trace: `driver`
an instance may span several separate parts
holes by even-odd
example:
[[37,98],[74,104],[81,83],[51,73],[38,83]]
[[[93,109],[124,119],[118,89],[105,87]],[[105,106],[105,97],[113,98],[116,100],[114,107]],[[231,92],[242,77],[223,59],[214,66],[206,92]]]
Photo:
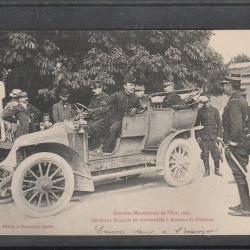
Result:
[[116,139],[118,137],[121,130],[123,117],[127,114],[131,116],[135,115],[138,109],[140,109],[140,102],[139,97],[134,94],[135,86],[135,78],[132,74],[127,74],[124,79],[123,90],[116,92],[110,96],[106,100],[106,105],[109,105],[112,109],[110,116],[109,122],[110,128],[109,134],[107,136],[105,142],[104,140],[103,152],[111,152],[113,151]]

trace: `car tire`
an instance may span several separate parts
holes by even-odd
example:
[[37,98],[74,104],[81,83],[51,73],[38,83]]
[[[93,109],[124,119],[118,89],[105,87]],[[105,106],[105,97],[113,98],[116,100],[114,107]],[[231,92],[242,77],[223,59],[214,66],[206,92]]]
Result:
[[12,181],[11,188],[13,199],[16,205],[22,212],[31,217],[44,217],[56,214],[62,211],[68,204],[73,194],[75,182],[74,179],[74,175],[70,165],[64,158],[56,154],[48,152],[41,152],[30,156],[22,162],[14,173]]
[[190,143],[187,139],[177,138],[172,141],[168,147],[164,159],[164,178],[167,183],[171,186],[175,186],[176,187],[186,185],[190,183],[194,180],[196,176],[199,172],[198,160],[196,156],[197,155],[192,148]]

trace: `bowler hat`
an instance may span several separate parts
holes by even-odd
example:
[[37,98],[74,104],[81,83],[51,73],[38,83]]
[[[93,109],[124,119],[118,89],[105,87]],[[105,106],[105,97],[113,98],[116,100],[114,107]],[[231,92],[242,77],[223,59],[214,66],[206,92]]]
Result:
[[70,94],[66,88],[61,88],[63,89],[60,89],[58,94],[60,95],[58,96],[68,97]]
[[171,86],[175,84],[174,83],[170,81],[164,81],[162,84],[163,87]]
[[22,91],[21,89],[13,89],[11,93],[8,95],[11,97],[18,97],[19,95]]
[[135,84],[136,82],[136,78],[134,76],[134,74],[133,76],[130,72],[129,74],[126,74],[124,78],[124,83],[128,83]]

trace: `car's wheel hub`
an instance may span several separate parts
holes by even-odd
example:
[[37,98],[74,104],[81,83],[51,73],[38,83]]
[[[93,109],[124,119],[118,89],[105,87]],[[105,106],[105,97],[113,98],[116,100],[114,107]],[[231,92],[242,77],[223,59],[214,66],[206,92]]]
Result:
[[46,192],[51,190],[53,185],[53,184],[50,178],[46,177],[42,177],[37,180],[37,185],[36,183],[38,191],[42,192],[44,191]]

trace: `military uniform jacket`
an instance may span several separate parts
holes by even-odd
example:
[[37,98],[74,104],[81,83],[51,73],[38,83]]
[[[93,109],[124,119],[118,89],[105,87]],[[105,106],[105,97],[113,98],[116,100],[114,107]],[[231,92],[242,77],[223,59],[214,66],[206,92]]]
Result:
[[88,107],[89,109],[93,109],[94,110],[93,115],[93,120],[98,120],[104,117],[106,114],[110,109],[108,106],[104,107],[106,105],[106,101],[105,100],[110,96],[107,93],[103,92],[101,94],[93,96],[91,99],[90,103]]
[[[35,120],[39,120],[38,119],[40,115],[40,111],[32,105],[31,104],[27,104],[27,108],[26,108],[21,104],[19,103],[18,105],[12,108],[12,109],[2,113],[2,118],[5,120],[12,122],[17,122],[18,120],[18,124],[16,132],[16,137],[18,137],[22,135],[27,134],[30,132],[34,132],[35,130]],[[32,131],[29,130],[32,129]]]
[[222,117],[222,122],[224,131],[223,135],[223,139],[225,143],[238,143],[241,138],[243,131],[246,127],[246,125],[248,117],[248,104],[246,100],[239,92],[234,92],[231,96],[228,101],[227,105],[225,106],[224,111]]
[[106,105],[109,105],[112,110],[111,115],[112,118],[115,119],[119,120],[123,118],[126,113],[129,112],[130,109],[135,108],[140,109],[140,100],[138,96],[137,96],[133,93],[129,94],[122,90],[123,91],[116,92],[108,97],[105,102],[106,102]]
[[196,125],[200,125],[204,126],[204,128],[200,130],[197,130],[196,135],[198,137],[202,139],[215,139],[218,137],[222,138],[222,124],[220,116],[218,111],[214,106],[213,108],[212,106],[208,108],[204,107],[198,110]]
[[73,118],[75,114],[73,110],[72,105],[68,103],[64,104],[63,105],[62,101],[59,101],[59,102],[53,105],[53,118],[54,122],[62,122],[66,120],[69,120]]
[[163,108],[171,107],[175,105],[178,105],[181,101],[181,99],[179,95],[173,92],[169,93],[168,94],[164,99],[163,102]]

